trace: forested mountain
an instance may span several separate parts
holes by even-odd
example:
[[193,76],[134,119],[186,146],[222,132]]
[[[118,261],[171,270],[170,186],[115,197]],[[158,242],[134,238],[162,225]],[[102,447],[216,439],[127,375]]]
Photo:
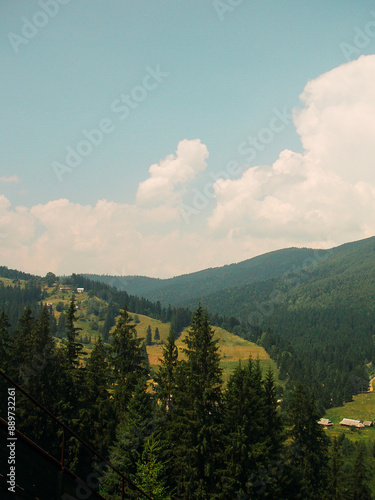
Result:
[[158,279],[141,276],[129,276],[85,275],[91,279],[97,280],[139,296],[155,301],[159,300],[163,305],[182,305],[187,303],[196,305],[202,298],[214,292],[263,281],[280,276],[297,266],[302,266],[306,260],[316,258],[323,258],[329,251],[306,249],[291,248],[272,252],[238,263],[215,268],[211,268],[197,272],[168,279]]
[[241,263],[166,280],[151,281],[134,277],[133,281],[140,287],[142,282],[155,287],[152,291],[144,289],[144,296],[157,298],[161,301],[174,297],[173,302],[192,308],[196,306],[198,300],[212,312],[236,317],[242,325],[235,327],[235,332],[251,340],[260,342],[281,367],[281,375],[292,380],[302,380],[315,390],[318,401],[326,407],[342,404],[344,400],[350,400],[352,394],[368,388],[368,375],[372,375],[375,358],[374,328],[375,320],[375,238],[368,239],[342,245],[331,250],[319,251],[308,249],[287,249],[270,253]]

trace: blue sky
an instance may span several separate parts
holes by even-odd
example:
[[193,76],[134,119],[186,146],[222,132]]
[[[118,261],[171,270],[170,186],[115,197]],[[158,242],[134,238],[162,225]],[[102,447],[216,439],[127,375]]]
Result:
[[[1,2],[0,54],[2,59],[0,153],[0,193],[3,199],[0,257],[2,252],[5,265],[42,273],[49,269],[58,272],[109,272],[166,276],[231,262],[290,244],[334,244],[348,238],[366,236],[371,230],[366,222],[348,222],[340,234],[300,232],[275,236],[273,227],[263,234],[244,223],[236,224],[220,226],[219,220],[230,208],[224,208],[220,182],[212,187],[213,196],[199,205],[194,197],[234,160],[242,166],[228,175],[226,189],[234,190],[249,169],[274,163],[285,149],[303,155],[307,148],[292,118],[277,122],[277,131],[266,134],[275,115],[291,116],[292,109],[309,107],[298,99],[308,83],[349,61],[347,44],[354,48],[349,58],[373,54],[375,49],[374,8],[372,1],[310,1],[292,0],[234,1],[94,1],[86,2],[49,0],[31,1]],[[176,154],[179,142],[198,140],[207,149],[208,155],[193,142],[195,165],[166,189],[165,212],[179,209],[179,219],[169,220],[162,213],[157,221],[147,217],[145,210],[155,213],[155,203],[144,197],[152,164],[164,165],[163,179],[168,168],[162,160]],[[104,214],[88,213],[101,199],[112,205],[112,222],[121,213],[132,224],[137,245],[131,248],[120,239],[110,243],[116,254],[126,255],[121,262],[113,256],[116,265],[106,264],[104,248],[99,249],[98,242],[107,237],[96,222]],[[82,215],[81,226],[76,227],[84,242],[67,233],[66,241],[71,241],[72,250],[53,248],[53,256],[40,258],[40,248],[55,239],[46,220],[61,221],[56,207],[63,204],[62,199],[70,202],[65,212],[75,219]],[[68,165],[65,157],[98,128],[104,128],[96,137],[96,144],[82,145],[81,151],[88,152],[75,168]],[[256,148],[256,158],[242,153],[251,147],[247,141],[260,133],[263,140]],[[227,243],[226,237],[237,238],[228,251],[212,250]],[[169,237],[173,254],[181,252],[181,257],[171,259],[165,254]],[[192,242],[206,243],[203,258],[197,257],[198,249]],[[187,222],[181,211],[185,205],[195,211]],[[81,228],[92,227],[91,235],[83,239]],[[112,231],[125,234],[125,230],[117,222]],[[254,215],[240,214],[238,219],[254,219]],[[191,260],[183,253],[191,243]],[[257,197],[258,201],[271,196],[268,191]],[[182,158],[190,157],[185,147]],[[348,181],[373,180],[364,177]],[[325,212],[324,218],[332,217],[331,212]],[[84,217],[94,220],[90,226]]]

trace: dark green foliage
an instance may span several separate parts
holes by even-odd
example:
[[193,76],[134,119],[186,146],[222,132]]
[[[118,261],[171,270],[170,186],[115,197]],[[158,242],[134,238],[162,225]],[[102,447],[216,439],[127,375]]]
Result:
[[163,348],[163,356],[157,373],[155,379],[158,385],[158,396],[161,402],[162,408],[167,410],[171,409],[171,405],[176,385],[176,374],[178,355],[178,350],[175,341],[175,333],[171,325],[167,340]]
[[67,341],[66,342],[66,351],[67,359],[71,367],[77,368],[79,364],[79,355],[83,348],[82,344],[76,341],[76,339],[81,329],[75,326],[75,322],[79,319],[76,315],[76,307],[75,298],[73,294],[68,310],[66,312],[66,321],[65,328]]
[[148,325],[146,334],[146,338],[145,342],[147,346],[150,346],[152,343],[152,336],[151,327],[152,326]]
[[299,496],[295,498],[312,499],[321,500],[328,488],[328,439],[321,426],[317,423],[319,419],[314,396],[308,394],[302,385],[298,384],[294,391],[289,406],[288,412],[289,424],[291,428],[290,433],[292,440],[291,451],[294,457],[292,469],[295,481],[299,486]]
[[278,464],[282,447],[283,435],[283,426],[278,412],[272,372],[268,372],[263,382],[259,363],[250,361],[244,368],[240,363],[229,379],[227,390],[224,394],[223,425],[224,447],[220,480],[220,489],[219,498],[235,498],[239,495],[248,495],[252,496],[258,491],[267,491],[267,495],[273,495],[277,492],[278,484],[275,478],[270,464]]
[[349,499],[356,500],[371,500],[372,498],[371,491],[368,485],[371,477],[370,472],[366,466],[365,460],[366,450],[365,446],[361,443],[357,443],[357,447],[354,458],[352,469],[349,480],[351,494]]
[[158,327],[155,328],[154,339],[155,341],[159,341],[160,339],[160,335]]
[[3,371],[7,372],[10,354],[11,346],[11,340],[9,331],[10,327],[9,318],[6,314],[4,310],[0,313],[0,367]]
[[115,400],[119,410],[123,410],[129,401],[137,381],[140,375],[146,375],[144,354],[141,348],[141,339],[136,338],[135,324],[131,322],[128,311],[126,306],[121,311],[115,329],[111,335],[110,364],[112,368],[115,385]]
[[220,420],[222,373],[219,364],[219,357],[217,341],[213,339],[213,331],[208,321],[207,313],[200,305],[194,315],[185,339],[187,361],[178,365],[176,376],[176,387],[173,393],[173,409],[172,413],[169,438],[172,444],[172,450],[174,457],[175,479],[177,483],[177,492],[178,498],[205,498],[215,493],[217,484],[216,471],[218,462],[221,439],[220,426]]
[[[116,444],[111,448],[110,459],[111,463],[121,472],[133,480],[136,480],[137,467],[137,463],[141,460],[146,440],[152,433],[154,429],[154,403],[150,395],[146,391],[147,385],[145,377],[140,377],[134,389],[134,393],[130,399],[121,421],[116,430]],[[116,499],[121,491],[121,485],[117,474],[109,470],[102,482],[106,494],[115,495]],[[127,489],[126,498],[133,498],[131,489]]]

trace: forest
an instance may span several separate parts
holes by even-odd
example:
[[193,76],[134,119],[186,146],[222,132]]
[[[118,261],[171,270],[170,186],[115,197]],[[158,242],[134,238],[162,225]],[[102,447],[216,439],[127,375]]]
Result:
[[[23,308],[17,322],[12,325],[5,306],[0,316],[0,365],[2,370],[18,383],[153,499],[247,499],[260,497],[278,499],[372,499],[375,486],[371,472],[375,464],[375,444],[372,440],[353,442],[344,435],[331,440],[317,422],[321,416],[314,393],[307,385],[289,380],[288,396],[281,407],[276,395],[276,385],[272,371],[262,373],[259,362],[251,359],[238,365],[224,385],[217,342],[214,338],[208,311],[199,305],[190,318],[190,324],[185,339],[185,359],[179,359],[175,342],[178,335],[171,323],[169,336],[163,347],[163,355],[159,369],[151,375],[143,339],[137,337],[135,325],[125,303],[115,314],[116,319],[106,341],[99,335],[89,358],[83,364],[81,356],[83,346],[79,339],[76,299],[73,294],[65,311],[65,331],[58,343],[52,332],[51,311],[35,291],[34,309],[27,305]],[[66,466],[84,480],[95,474],[97,490],[107,500],[121,498],[121,486],[117,475],[108,467],[103,467],[90,457],[73,435],[66,442]],[[17,395],[17,420],[19,430],[54,457],[60,454],[60,440],[55,426],[22,395]],[[23,285],[12,284],[20,294],[29,293],[31,285],[26,281]],[[141,494],[127,484],[126,491],[127,498],[142,498]],[[271,342],[272,334],[265,333],[264,343]],[[80,277],[72,276],[75,285],[81,285]],[[6,388],[6,382],[0,377],[3,392]],[[2,405],[1,416],[6,413]]]

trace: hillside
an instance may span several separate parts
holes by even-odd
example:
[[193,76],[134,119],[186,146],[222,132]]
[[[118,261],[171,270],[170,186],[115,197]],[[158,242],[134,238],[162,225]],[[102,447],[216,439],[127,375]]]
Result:
[[144,297],[154,301],[158,300],[164,305],[170,304],[174,305],[197,304],[202,298],[215,292],[232,288],[265,281],[283,275],[295,266],[301,266],[307,259],[313,259],[316,254],[323,259],[327,251],[317,251],[310,249],[290,248],[272,252],[238,263],[205,270],[168,279],[158,279],[139,276],[111,276],[85,275],[91,279],[97,280],[125,290],[129,293]]
[[368,384],[368,377],[374,371],[375,355],[375,344],[373,338],[375,334],[375,237],[342,245],[327,251],[292,248],[269,253],[244,262],[166,280],[147,280],[135,278],[127,285],[146,283],[148,288],[143,289],[144,296],[163,301],[169,300],[194,309],[199,299],[211,312],[237,317],[242,324],[233,330],[248,340],[260,342],[276,361],[280,367],[282,379],[301,380],[315,390],[316,396],[323,406],[328,407],[342,404]]

